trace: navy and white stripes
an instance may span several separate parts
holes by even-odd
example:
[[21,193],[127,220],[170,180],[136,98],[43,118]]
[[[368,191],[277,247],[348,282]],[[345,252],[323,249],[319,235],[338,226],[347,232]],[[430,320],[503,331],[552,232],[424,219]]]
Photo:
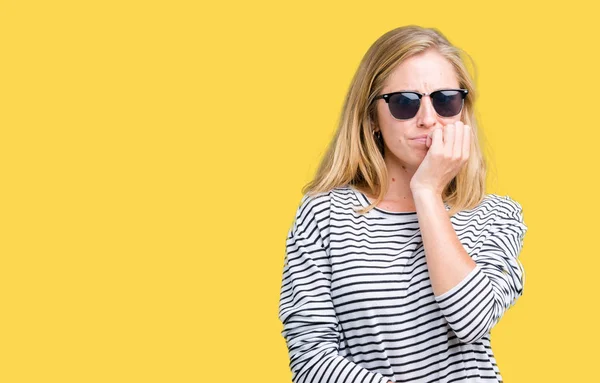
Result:
[[527,227],[524,223],[521,206],[509,197],[490,194],[474,209],[461,211],[450,218],[462,244],[477,264],[476,268],[452,289],[437,297],[432,291],[416,213],[397,213],[375,208],[365,215],[354,212],[354,208],[368,205],[368,198],[348,185],[310,198],[307,194],[302,198],[287,237],[278,316],[283,325],[282,333],[288,347],[293,383],[465,382],[502,382],[490,344],[490,331],[506,311],[523,292],[524,271],[518,259]]

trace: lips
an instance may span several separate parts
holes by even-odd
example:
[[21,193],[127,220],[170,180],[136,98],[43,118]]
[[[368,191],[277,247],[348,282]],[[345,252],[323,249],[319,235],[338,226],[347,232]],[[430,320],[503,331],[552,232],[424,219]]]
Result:
[[410,141],[416,143],[426,145],[428,135],[426,134],[422,134],[424,135],[421,135],[411,138]]

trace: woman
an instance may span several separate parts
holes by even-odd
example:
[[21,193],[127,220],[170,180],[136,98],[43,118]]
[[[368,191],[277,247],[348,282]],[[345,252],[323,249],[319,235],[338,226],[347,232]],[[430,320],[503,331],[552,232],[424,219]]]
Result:
[[460,52],[437,30],[405,25],[383,35],[368,49],[350,86],[337,132],[312,182],[307,185],[288,234],[278,314],[289,353],[293,382],[370,382],[502,382],[490,343],[490,331],[523,291],[524,271],[518,259],[526,229],[520,204],[509,197],[485,193],[485,163],[479,146],[474,111],[475,89]]

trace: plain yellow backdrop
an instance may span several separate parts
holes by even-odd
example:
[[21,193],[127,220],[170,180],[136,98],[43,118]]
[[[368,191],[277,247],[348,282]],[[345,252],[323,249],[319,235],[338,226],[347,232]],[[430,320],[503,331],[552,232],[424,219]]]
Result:
[[528,230],[521,258],[526,270],[525,292],[492,332],[492,343],[506,383],[588,381],[596,380],[598,277],[598,110],[597,10],[583,0],[559,3],[503,2],[326,2],[58,1],[2,1],[0,7],[0,218],[0,382],[291,382],[287,353],[277,314],[286,235],[301,197],[300,188],[309,181],[335,129],[345,93],[362,56],[381,34],[407,23],[437,28],[474,58],[478,69],[479,113],[490,163],[489,192],[509,195],[522,204]]

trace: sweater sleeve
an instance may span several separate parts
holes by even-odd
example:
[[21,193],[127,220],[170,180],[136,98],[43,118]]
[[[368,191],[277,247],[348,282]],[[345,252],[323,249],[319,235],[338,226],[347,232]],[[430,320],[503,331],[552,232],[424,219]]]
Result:
[[520,204],[509,197],[499,197],[498,213],[492,224],[488,235],[477,254],[473,256],[476,266],[465,278],[450,290],[435,297],[449,325],[457,336],[459,340],[465,343],[473,343],[480,339],[494,327],[508,308],[522,295],[525,275],[523,267],[518,258],[523,245],[523,239],[528,227],[524,224],[522,208]]
[[310,197],[305,195],[298,209],[295,220],[287,236],[285,257],[279,305],[279,318],[283,325],[282,334],[287,344],[293,383],[386,383],[391,380],[378,373],[371,372],[349,360],[339,354],[339,325],[331,296],[331,267],[328,242],[329,234],[329,195]]

